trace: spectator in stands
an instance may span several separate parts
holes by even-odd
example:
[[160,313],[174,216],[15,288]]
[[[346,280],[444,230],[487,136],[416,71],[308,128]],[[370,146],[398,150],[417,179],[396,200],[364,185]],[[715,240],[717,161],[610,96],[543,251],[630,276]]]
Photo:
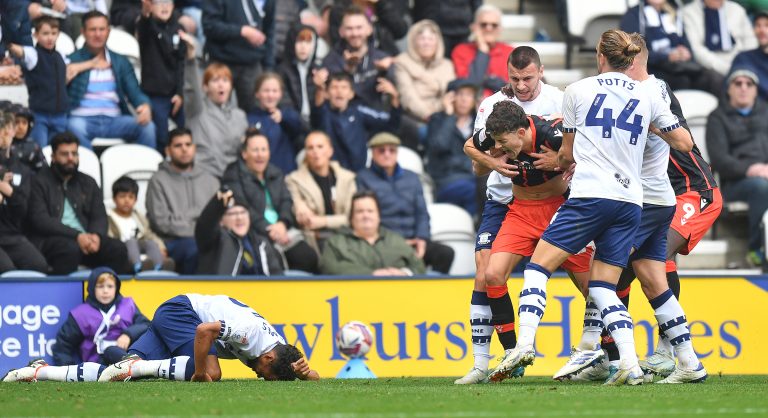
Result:
[[205,38],[202,25],[202,4],[203,0],[174,0],[174,3],[176,10],[180,10],[183,14],[179,17],[178,22],[184,29],[184,31],[196,38],[199,47],[196,52],[202,52],[205,44]]
[[319,251],[326,239],[340,228],[348,225],[351,197],[356,191],[355,174],[341,167],[338,162],[330,160],[334,152],[329,135],[321,131],[313,131],[308,134],[305,140],[305,159],[298,169],[286,177],[286,183],[292,197],[297,224],[303,229],[305,238],[309,244]]
[[12,270],[34,270],[44,273],[48,273],[48,266],[45,259],[35,246],[25,236],[22,228],[28,209],[28,199],[30,192],[32,178],[30,170],[23,166],[11,151],[15,127],[14,114],[3,111],[0,115],[0,273]]
[[427,159],[426,170],[435,181],[436,191],[436,201],[450,203],[460,206],[473,215],[477,212],[476,192],[477,184],[472,168],[471,160],[467,158],[463,151],[463,146],[466,140],[472,136],[477,104],[476,100],[477,88],[471,81],[464,79],[458,79],[448,84],[448,92],[444,98],[445,111],[439,112],[432,115],[427,126]]
[[757,87],[759,80],[756,74],[748,69],[736,69],[728,78],[726,99],[709,116],[706,129],[706,140],[710,155],[712,168],[720,174],[723,196],[726,201],[746,201],[749,205],[749,248],[748,261],[755,265],[761,265],[765,260],[765,255],[760,248],[764,245],[760,225],[764,214],[768,208],[768,108],[764,102],[758,98]]
[[695,61],[707,68],[712,69],[724,76],[728,73],[734,58],[739,52],[757,47],[757,42],[751,29],[751,23],[743,8],[738,4],[729,0],[694,0],[693,2],[683,7],[682,11],[686,32]]
[[130,34],[136,34],[136,26],[141,14],[142,0],[112,0],[109,16],[110,16],[114,26],[122,27],[124,30]]
[[627,33],[637,32],[644,36],[649,49],[648,72],[666,81],[672,89],[695,89],[707,91],[719,98],[722,91],[723,76],[713,69],[706,68],[697,62],[691,52],[691,48],[683,29],[683,18],[674,5],[666,0],[646,0],[642,4],[630,8],[623,17],[620,24],[620,28]]
[[173,258],[178,272],[184,274],[193,274],[197,271],[198,251],[194,237],[195,224],[208,200],[219,189],[219,181],[213,176],[200,168],[195,162],[196,147],[190,129],[176,128],[169,133],[169,144],[165,151],[168,159],[160,164],[158,170],[149,181],[146,198],[147,216],[151,227],[163,240],[169,256]]
[[323,65],[331,74],[345,72],[352,76],[355,95],[367,106],[379,110],[387,110],[390,105],[388,95],[392,94],[390,90],[396,90],[391,80],[394,80],[393,59],[390,55],[372,46],[371,38],[373,29],[368,17],[362,9],[356,6],[351,6],[344,11],[339,30],[340,40],[324,60]]
[[255,91],[256,104],[247,115],[249,126],[256,127],[268,138],[272,157],[270,162],[287,174],[297,168],[296,159],[297,150],[300,146],[300,142],[305,132],[302,128],[301,120],[298,112],[289,106],[280,106],[283,94],[283,86],[281,77],[276,73],[270,71],[261,74],[256,80]]
[[474,21],[471,25],[473,40],[456,46],[451,54],[457,78],[467,78],[484,89],[483,97],[487,97],[503,87],[506,83],[507,71],[507,58],[514,48],[500,41],[502,12],[497,6],[485,4],[476,9]]
[[41,168],[47,165],[45,158],[39,145],[29,137],[30,132],[33,127],[35,122],[33,113],[27,108],[20,105],[15,105],[11,110],[15,117],[16,133],[11,146],[11,152],[17,160],[23,164],[34,173],[38,172]]
[[381,226],[380,211],[376,194],[370,191],[364,191],[353,194],[351,202],[351,211],[349,217],[350,229],[345,228],[329,239],[324,247],[321,260],[321,270],[323,274],[348,275],[405,276],[425,273],[424,263],[415,255],[412,247],[398,233]]
[[30,18],[28,12],[28,0],[4,0],[0,2],[0,16],[2,16],[0,22],[0,57],[5,57],[7,44],[16,44],[24,46],[32,46],[33,44],[31,35],[32,29]]
[[448,273],[454,258],[454,251],[449,247],[430,240],[430,220],[421,183],[417,174],[401,167],[397,162],[397,157],[400,140],[390,133],[380,133],[371,138],[368,144],[372,152],[372,162],[370,168],[362,170],[357,174],[357,190],[369,190],[375,192],[378,198],[382,225],[405,237],[408,244],[412,246],[417,257],[424,260],[425,264],[442,273]]
[[88,294],[84,303],[72,309],[56,335],[56,342],[53,348],[53,359],[55,365],[71,365],[86,362],[95,362],[107,365],[120,361],[127,353],[128,347],[149,329],[150,321],[141,312],[132,298],[120,294],[121,281],[117,274],[109,268],[99,267],[92,271],[87,283]]
[[28,92],[30,109],[36,114],[36,122],[30,134],[32,138],[41,148],[47,146],[51,136],[63,132],[67,129],[67,115],[69,104],[66,87],[67,83],[67,69],[64,56],[55,49],[57,39],[59,35],[59,21],[53,17],[43,16],[35,21],[35,37],[38,43],[35,47],[12,44],[9,48],[11,53],[21,60],[25,80]]
[[143,92],[149,96],[152,109],[152,119],[156,129],[156,149],[162,153],[167,145],[168,119],[172,118],[178,127],[183,127],[185,123],[183,107],[183,95],[185,58],[194,58],[194,55],[187,57],[187,44],[195,41],[183,31],[175,16],[172,0],[147,0],[142,3],[142,9],[137,28],[137,37],[141,52],[141,87]]
[[392,111],[388,113],[377,111],[357,102],[351,101],[355,96],[352,77],[348,74],[343,72],[328,76],[324,69],[316,72],[313,80],[316,87],[316,92],[314,104],[312,111],[312,127],[325,132],[331,137],[334,150],[334,158],[346,169],[356,172],[364,168],[367,160],[366,140],[374,134],[379,132],[396,130],[400,123],[400,113],[399,95],[390,82],[386,87],[391,95]]
[[241,148],[241,157],[227,168],[222,179],[222,185],[229,187],[234,193],[235,201],[248,208],[250,213],[251,229],[260,235],[268,238],[285,256],[288,268],[313,273],[317,273],[318,255],[303,239],[301,232],[293,227],[295,223],[292,200],[281,171],[270,163],[269,141],[258,129],[250,128],[245,135],[245,139]]
[[195,236],[200,253],[200,260],[197,273],[227,276],[252,275],[264,276],[279,275],[283,273],[282,263],[280,256],[267,239],[256,233],[251,227],[251,221],[248,209],[233,199],[233,192],[231,190],[224,192],[218,191],[205,207],[195,225]]
[[61,23],[61,31],[65,33],[74,40],[78,37],[81,32],[82,26],[82,16],[89,11],[96,10],[108,15],[108,8],[105,0],[31,0],[28,9],[30,18],[33,22],[43,16],[52,15],[51,11],[62,14],[65,16]]
[[759,95],[762,100],[768,100],[768,11],[763,11],[756,14],[754,20],[754,31],[758,44],[757,48],[747,51],[740,52],[734,59],[732,69],[745,68],[751,68],[759,78],[760,82],[758,89]]
[[415,125],[422,129],[432,114],[443,110],[443,99],[448,83],[455,78],[453,64],[444,57],[443,42],[438,26],[432,20],[422,20],[411,27],[408,33],[408,49],[397,56],[395,63],[395,73],[397,87],[404,112],[403,125]]
[[450,58],[452,51],[456,45],[467,41],[475,12],[483,4],[482,0],[445,0],[441,1],[427,0],[414,0],[412,14],[414,23],[424,19],[431,19],[440,27],[444,43],[444,53],[446,57]]
[[236,160],[242,140],[243,134],[247,128],[248,124],[245,112],[238,108],[232,100],[232,73],[226,65],[218,63],[209,64],[200,81],[200,73],[194,59],[186,61],[185,73],[187,84],[192,86],[192,95],[184,102],[188,105],[185,110],[188,118],[187,126],[191,131],[198,146],[196,162],[199,167],[219,179],[227,166]]
[[290,31],[302,24],[301,19],[301,11],[306,8],[307,4],[305,0],[286,0],[284,1],[277,1],[275,7],[275,25],[273,37],[274,47],[273,53],[275,57],[276,66],[280,64],[284,56],[286,45],[290,49],[291,43],[287,43],[287,38]]
[[368,19],[371,25],[371,42],[370,46],[382,51],[391,56],[395,56],[400,52],[395,41],[405,36],[408,30],[408,24],[406,20],[408,4],[408,0],[339,0],[329,9],[329,30],[333,44],[337,44],[343,36],[340,31],[346,11],[352,6],[359,8]]
[[293,45],[293,48],[287,47],[284,51],[284,57],[278,68],[278,72],[282,77],[285,90],[283,97],[283,102],[300,113],[302,123],[305,129],[309,129],[311,104],[315,96],[315,86],[312,79],[314,73],[318,68],[315,62],[318,43],[318,37],[316,31],[310,26],[303,25],[295,27],[286,37],[287,45]]
[[107,218],[101,191],[94,179],[78,171],[79,158],[78,153],[79,139],[69,131],[54,136],[51,142],[52,152],[51,168],[43,168],[34,178],[29,203],[27,223],[33,235],[31,240],[37,244],[51,267],[53,274],[64,275],[75,272],[80,264],[90,267],[107,266],[121,274],[129,273],[131,269],[127,261],[127,253],[125,245],[120,241],[107,237]]
[[[112,188],[114,207],[108,210],[108,233],[111,238],[118,239],[126,245],[129,261],[135,273],[148,270],[173,270],[173,260],[167,257],[167,250],[162,240],[151,230],[147,218],[134,208],[137,200],[139,189],[138,182],[127,176],[122,176],[113,183]],[[141,259],[142,255],[147,256],[143,263]]]
[[205,49],[209,60],[223,63],[230,67],[233,75],[233,81],[239,107],[246,112],[253,107],[253,95],[256,77],[264,70],[275,68],[274,43],[275,13],[276,0],[249,1],[235,0],[210,0],[203,2],[203,15],[202,20],[204,32],[207,39]]
[[[133,67],[125,57],[110,50],[105,46],[110,30],[108,17],[100,12],[92,11],[83,15],[83,34],[85,41],[84,46],[69,56],[71,64],[67,67],[69,83],[68,89],[70,116],[68,122],[68,129],[77,135],[82,145],[91,149],[91,142],[94,137],[122,138],[128,141],[155,148],[156,136],[149,99],[140,89]],[[128,106],[129,102],[135,108],[136,116],[132,116]]]

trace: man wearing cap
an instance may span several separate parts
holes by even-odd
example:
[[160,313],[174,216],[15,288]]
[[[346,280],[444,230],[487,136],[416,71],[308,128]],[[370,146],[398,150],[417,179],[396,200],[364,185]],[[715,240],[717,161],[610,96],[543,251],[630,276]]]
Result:
[[768,100],[768,12],[762,11],[755,15],[754,20],[754,33],[758,43],[758,47],[751,50],[740,52],[734,59],[731,71],[741,68],[751,68],[758,77],[760,81],[758,88],[759,95],[762,100]]
[[747,259],[753,266],[765,263],[765,255],[761,249],[763,243],[760,230],[760,224],[764,214],[768,208],[768,108],[765,103],[757,97],[759,78],[751,69],[735,69],[727,79],[727,101],[723,101],[708,117],[706,132],[707,147],[710,152],[712,169],[720,173],[723,196],[725,201],[746,201],[749,205],[749,251]]
[[397,157],[400,140],[392,134],[384,132],[376,135],[369,141],[368,145],[372,153],[372,160],[370,168],[359,171],[357,178],[358,190],[369,190],[376,193],[379,203],[382,225],[402,235],[414,249],[418,257],[423,259],[425,264],[442,273],[448,273],[454,257],[453,248],[430,241],[430,220],[420,181],[416,173],[402,168],[397,162]]

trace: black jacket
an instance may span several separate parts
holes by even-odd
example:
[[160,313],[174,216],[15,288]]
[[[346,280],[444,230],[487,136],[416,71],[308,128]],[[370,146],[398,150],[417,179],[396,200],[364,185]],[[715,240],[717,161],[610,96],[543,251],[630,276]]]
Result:
[[425,19],[430,19],[436,22],[440,28],[443,35],[448,36],[467,36],[470,32],[470,26],[474,19],[474,14],[477,9],[484,2],[481,0],[414,0],[414,5],[412,9],[413,22]]
[[15,156],[11,154],[10,158],[0,157],[0,176],[7,172],[13,172],[20,183],[12,184],[13,188],[13,194],[9,197],[3,195],[3,200],[0,204],[0,242],[6,241],[6,238],[17,237],[23,234],[22,229],[27,212],[28,206],[28,200],[31,188],[32,178],[31,173],[33,172],[21,164]]
[[35,177],[32,185],[32,189],[29,200],[28,225],[35,237],[41,239],[52,236],[62,236],[76,238],[80,232],[63,224],[61,220],[64,208],[64,200],[66,196],[83,228],[88,232],[98,234],[102,239],[107,237],[107,217],[104,205],[102,192],[93,178],[77,171],[66,183],[54,168],[44,167]]
[[[227,210],[215,196],[205,207],[197,221],[195,229],[195,237],[199,254],[198,269],[196,273],[229,276],[235,276],[241,274],[242,267],[241,262],[244,250],[243,238],[220,226],[220,220]],[[266,276],[283,274],[283,270],[280,256],[267,239],[250,230],[248,234],[248,238],[255,252],[255,261],[258,270],[262,271]]]
[[260,63],[267,68],[274,68],[275,59],[273,50],[274,44],[273,40],[275,23],[275,0],[265,0],[263,8],[263,16],[249,7],[248,13],[252,16],[256,28],[262,31],[266,37],[266,42],[258,47],[254,47],[240,35],[241,27],[250,24],[246,13],[243,9],[243,4],[252,4],[252,1],[230,0],[205,0],[203,4],[202,26],[207,39],[205,49],[211,61],[218,61],[223,63],[244,65]]
[[265,186],[269,191],[274,208],[278,213],[278,220],[283,222],[288,229],[296,223],[293,214],[293,203],[283,175],[280,169],[271,164],[267,166],[264,177],[264,185],[249,171],[242,159],[238,157],[238,160],[228,166],[221,180],[221,184],[226,186],[233,191],[235,201],[249,209],[251,223],[251,230],[267,238],[268,234],[266,229],[269,224],[264,218],[264,213],[266,206]]
[[712,168],[719,173],[723,183],[730,181],[737,181],[745,178],[749,166],[756,163],[768,163],[768,105],[758,98],[750,115],[744,116],[724,100],[708,117],[706,131],[706,142],[709,153]]
[[132,35],[135,34],[136,24],[141,13],[141,0],[113,0],[110,9],[110,24],[113,26],[119,26],[123,27],[125,31]]
[[181,28],[177,21],[178,16],[175,12],[167,22],[161,22],[153,18],[141,17],[137,26],[138,40],[141,50],[141,89],[146,95],[170,97],[174,95],[183,96],[184,72],[184,62],[187,48],[185,43],[177,33]]

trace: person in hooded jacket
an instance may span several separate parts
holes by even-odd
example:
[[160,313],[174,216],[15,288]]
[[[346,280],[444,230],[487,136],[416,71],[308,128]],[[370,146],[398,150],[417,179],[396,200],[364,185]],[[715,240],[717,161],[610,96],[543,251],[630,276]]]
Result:
[[30,169],[32,175],[38,171],[47,164],[39,144],[30,138],[30,133],[34,124],[34,114],[26,107],[19,104],[15,104],[9,109],[15,116],[16,131],[11,148],[11,152],[17,159],[20,162]]
[[313,74],[318,68],[315,62],[318,42],[318,35],[312,26],[302,25],[293,29],[287,36],[286,45],[294,45],[293,49],[289,47],[284,49],[284,57],[277,70],[282,78],[286,88],[283,95],[283,104],[292,108],[299,112],[305,130],[309,130],[311,103],[315,94],[315,86],[312,80]]
[[78,364],[84,362],[93,362],[107,365],[118,362],[127,354],[127,350],[131,343],[135,341],[148,329],[150,321],[140,311],[133,299],[120,294],[121,281],[117,274],[109,267],[99,267],[92,270],[88,280],[88,295],[85,302],[71,310],[66,320],[58,331],[52,351],[54,364],[59,365]]

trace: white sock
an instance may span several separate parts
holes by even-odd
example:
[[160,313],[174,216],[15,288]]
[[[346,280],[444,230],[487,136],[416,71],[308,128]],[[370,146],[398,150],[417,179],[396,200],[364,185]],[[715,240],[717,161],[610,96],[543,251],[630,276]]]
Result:
[[470,309],[470,322],[472,337],[472,351],[474,359],[474,367],[483,370],[487,370],[491,356],[490,353],[490,344],[493,333],[493,327],[491,324],[492,315],[486,292],[473,291]]
[[600,344],[601,339],[601,335],[603,328],[603,324],[599,309],[592,299],[588,296],[586,303],[582,337],[578,346],[580,349],[587,350],[594,350],[596,346]]
[[154,377],[171,380],[182,381],[186,380],[186,369],[188,361],[192,358],[188,356],[179,356],[168,359],[160,360],[139,360],[131,365],[131,369],[132,377],[136,378],[147,377]]
[[672,354],[673,352],[673,348],[669,341],[670,340],[663,335],[659,335],[656,348],[655,351],[658,352],[662,352]]
[[687,321],[684,311],[678,301],[675,297],[671,289],[669,289],[649,302],[654,309],[659,328],[674,349],[675,355],[680,363],[681,367],[685,369],[694,369],[699,366],[699,361],[693,349]]
[[519,333],[517,343],[517,347],[532,347],[534,343],[536,331],[543,316],[546,305],[546,285],[551,273],[544,268],[534,263],[528,263],[524,272],[524,281],[522,290],[520,294],[518,315]]
[[601,313],[602,321],[616,343],[620,355],[622,368],[630,368],[636,366],[638,362],[635,348],[632,319],[625,307],[616,294],[616,289],[615,285],[605,282],[592,280],[589,284],[589,297],[594,301]]
[[88,362],[75,365],[65,366],[45,366],[38,369],[37,374],[37,379],[41,381],[74,382],[97,382],[100,371],[104,366],[98,363]]

